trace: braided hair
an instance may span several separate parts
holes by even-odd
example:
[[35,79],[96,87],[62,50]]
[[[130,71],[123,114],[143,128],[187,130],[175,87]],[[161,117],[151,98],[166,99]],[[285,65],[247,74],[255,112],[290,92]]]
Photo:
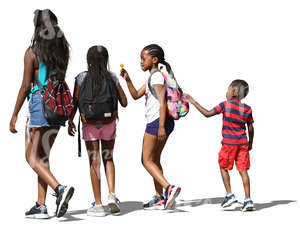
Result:
[[158,59],[158,63],[160,63],[166,66],[166,68],[169,74],[173,74],[171,67],[169,63],[165,61],[165,55],[163,50],[159,45],[155,44],[150,44],[143,48],[143,51],[147,51],[151,56],[159,58]]

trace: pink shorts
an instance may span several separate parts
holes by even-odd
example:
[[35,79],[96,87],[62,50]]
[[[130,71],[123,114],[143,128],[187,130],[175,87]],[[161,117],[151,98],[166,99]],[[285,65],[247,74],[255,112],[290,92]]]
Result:
[[82,128],[83,134],[83,139],[86,141],[104,140],[109,141],[115,139],[116,135],[116,122],[114,119],[114,121],[108,124],[95,125],[89,124],[83,124]]

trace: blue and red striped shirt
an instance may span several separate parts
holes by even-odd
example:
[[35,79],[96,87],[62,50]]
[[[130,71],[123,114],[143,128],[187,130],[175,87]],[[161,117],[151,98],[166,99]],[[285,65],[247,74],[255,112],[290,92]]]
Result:
[[252,115],[252,111],[251,107],[236,100],[231,100],[229,101],[225,101],[216,106],[214,109],[217,114],[223,113],[223,121],[222,134],[223,138],[221,143],[228,145],[248,145],[248,139],[246,133],[246,124],[252,124],[254,121]]

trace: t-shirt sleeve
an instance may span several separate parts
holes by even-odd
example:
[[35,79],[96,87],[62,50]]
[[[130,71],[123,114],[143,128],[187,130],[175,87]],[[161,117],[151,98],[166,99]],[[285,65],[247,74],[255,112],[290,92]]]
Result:
[[221,102],[220,104],[213,108],[216,114],[220,114],[224,112],[225,108],[225,102]]
[[159,84],[160,85],[164,85],[164,78],[160,72],[154,72],[156,73],[152,74],[151,79],[151,86]]
[[116,74],[116,73],[111,72],[111,76],[116,85],[117,87],[119,83],[119,80]]
[[254,121],[252,113],[252,109],[250,109],[248,118],[247,119],[247,123],[249,124],[253,124],[254,122]]
[[75,81],[77,85],[78,84],[80,87],[82,85],[83,81],[87,74],[87,72],[81,72],[80,74],[75,77]]

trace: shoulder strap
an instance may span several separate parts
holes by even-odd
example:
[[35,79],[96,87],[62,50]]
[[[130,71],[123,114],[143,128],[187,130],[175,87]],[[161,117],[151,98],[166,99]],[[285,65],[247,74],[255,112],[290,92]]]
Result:
[[154,88],[151,86],[151,78],[154,73],[158,72],[160,72],[160,70],[158,69],[154,71],[154,72],[153,71],[149,77],[148,82],[148,86],[151,93],[157,100],[158,98]]
[[37,76],[35,75],[35,71],[34,73],[34,77],[37,84],[39,90],[42,96],[44,93],[45,92],[40,83]]
[[80,120],[80,115],[79,115],[78,130],[78,157],[81,157],[81,135],[80,128],[80,124],[81,118]]

